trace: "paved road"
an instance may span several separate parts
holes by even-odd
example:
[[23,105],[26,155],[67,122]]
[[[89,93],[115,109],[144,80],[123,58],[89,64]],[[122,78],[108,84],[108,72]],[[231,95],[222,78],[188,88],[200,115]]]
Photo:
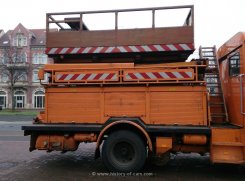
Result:
[[2,115],[0,113],[0,141],[28,141],[29,139],[29,137],[24,137],[23,135],[23,131],[21,130],[21,126],[24,125],[28,125],[32,124],[33,116],[29,116],[15,115],[14,116]]
[[28,150],[29,144],[29,137],[23,137],[23,133],[20,129],[22,124],[31,124],[32,117],[26,117],[20,120],[20,117],[2,117],[0,114],[0,180],[3,181],[53,181],[64,181],[93,180],[152,180],[181,181],[188,180],[192,181],[213,180],[211,181],[245,180],[245,170],[243,166],[229,165],[212,165],[209,161],[209,156],[200,156],[196,154],[179,154],[176,156],[172,156],[171,160],[166,166],[160,167],[154,166],[153,164],[147,163],[144,169],[138,173],[126,173],[129,175],[127,176],[121,173],[111,173],[106,170],[102,163],[101,159],[94,160],[94,152],[95,144],[81,144],[78,150],[74,152],[68,152],[64,154],[57,152],[46,153],[45,151],[34,151],[30,153]]

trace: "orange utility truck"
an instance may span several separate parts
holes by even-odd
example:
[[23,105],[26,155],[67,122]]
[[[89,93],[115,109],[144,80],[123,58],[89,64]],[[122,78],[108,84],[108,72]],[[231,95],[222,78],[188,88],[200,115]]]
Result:
[[[244,128],[245,96],[244,80],[245,66],[245,34],[239,33],[220,48],[217,57],[215,47],[200,47],[200,59],[184,62],[194,50],[194,25],[193,6],[177,6],[169,7],[83,12],[53,13],[47,14],[46,21],[46,35],[47,39],[46,52],[48,56],[54,59],[54,64],[47,64],[39,72],[40,83],[45,87],[45,110],[41,112],[30,126],[23,126],[24,134],[31,136],[30,145],[30,151],[37,149],[51,151],[75,151],[81,142],[96,142],[95,158],[101,156],[104,163],[109,170],[124,172],[137,171],[142,168],[147,158],[153,158],[160,161],[169,156],[171,152],[194,152],[202,154],[209,153],[211,161],[215,163],[229,163],[242,164],[245,160],[245,132]],[[172,24],[171,14],[175,17],[185,18]],[[108,26],[103,29],[98,29],[99,26],[107,24],[112,21],[113,26]],[[125,17],[130,26],[126,27],[123,23]],[[141,24],[148,22],[145,27]],[[48,76],[47,82],[43,81]],[[53,30],[56,24],[57,29]]]

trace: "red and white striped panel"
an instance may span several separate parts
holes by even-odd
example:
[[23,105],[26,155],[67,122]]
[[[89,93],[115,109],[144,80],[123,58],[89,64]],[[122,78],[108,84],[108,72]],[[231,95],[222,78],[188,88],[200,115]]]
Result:
[[194,45],[192,44],[171,44],[163,45],[159,44],[157,45],[145,45],[125,46],[110,46],[90,47],[82,47],[76,48],[72,47],[68,48],[46,48],[46,54],[86,54],[105,53],[120,53],[139,52],[155,52],[174,51],[179,51],[194,50]]
[[124,79],[126,81],[144,81],[163,80],[193,80],[194,78],[194,73],[193,69],[183,69],[185,70],[180,70],[176,71],[170,70],[158,71],[160,70],[154,71],[145,71],[138,72],[134,71],[130,72],[131,71],[125,72]]
[[118,72],[114,71],[116,72],[106,72],[90,73],[86,73],[76,72],[72,73],[64,72],[56,72],[55,75],[55,81],[58,82],[89,82],[112,81],[118,81]]

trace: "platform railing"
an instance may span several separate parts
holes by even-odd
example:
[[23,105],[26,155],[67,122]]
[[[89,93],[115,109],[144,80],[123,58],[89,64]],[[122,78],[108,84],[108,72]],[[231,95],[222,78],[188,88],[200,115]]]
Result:
[[147,67],[121,68],[69,68],[69,65],[66,69],[62,68],[61,69],[57,68],[53,69],[45,68],[40,71],[44,72],[41,74],[49,74],[49,81],[46,83],[41,83],[48,86],[55,86],[78,85],[85,85],[90,84],[99,85],[112,84],[110,85],[127,84],[129,85],[136,84],[185,84],[189,83],[194,85],[195,84],[200,84],[205,85],[201,72],[205,69],[206,65],[191,65],[187,66],[165,66],[161,67],[157,66]]
[[[84,23],[83,19],[84,15],[93,14],[101,14],[110,13],[114,15],[114,21],[115,19],[114,26],[114,30],[118,30],[119,19],[119,17],[118,19],[120,13],[129,12],[143,12],[150,11],[151,13],[151,28],[156,28],[156,12],[163,10],[172,10],[189,9],[189,12],[185,18],[184,16],[184,21],[181,26],[194,26],[194,17],[193,15],[194,11],[194,7],[191,5],[187,5],[185,6],[181,6],[161,7],[146,8],[132,9],[108,10],[100,11],[92,11],[72,12],[51,13],[46,13],[46,31],[49,32],[51,26],[49,25],[54,24],[56,24],[59,29],[62,30],[66,30],[68,29],[62,25],[65,24],[69,24],[70,28],[70,30],[82,31],[83,30],[88,30],[88,29]],[[166,20],[170,18],[175,18],[173,17],[169,17],[165,16]]]

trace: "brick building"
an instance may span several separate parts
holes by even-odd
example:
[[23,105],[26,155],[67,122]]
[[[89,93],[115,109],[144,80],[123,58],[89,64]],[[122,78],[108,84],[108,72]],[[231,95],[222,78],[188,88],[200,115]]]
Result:
[[[5,51],[12,47],[21,52],[18,62],[18,71],[26,71],[26,73],[18,79],[14,85],[14,93],[13,97],[14,101],[14,107],[17,109],[42,109],[44,106],[44,90],[40,84],[38,78],[38,69],[42,67],[45,63],[51,63],[52,60],[48,58],[45,52],[46,37],[45,29],[29,29],[25,28],[22,24],[18,24],[15,29],[7,31],[6,33],[2,32],[0,39],[0,66],[4,67],[4,63],[6,63],[8,58]],[[0,107],[5,108],[11,108],[12,104],[12,97],[10,93],[10,80],[8,76],[4,71],[4,69],[0,69]]]

